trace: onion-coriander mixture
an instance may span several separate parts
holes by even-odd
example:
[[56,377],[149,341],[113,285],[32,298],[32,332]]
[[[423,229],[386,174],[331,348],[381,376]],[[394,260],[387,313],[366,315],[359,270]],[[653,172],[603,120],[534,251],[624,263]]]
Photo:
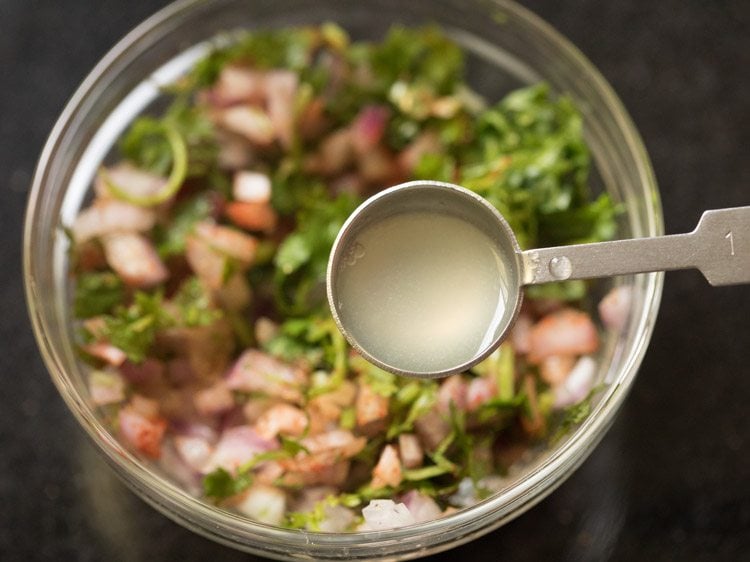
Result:
[[[587,185],[590,163],[579,114],[569,98],[553,96],[544,83],[518,90],[488,105],[463,81],[463,52],[437,28],[393,28],[381,42],[353,42],[338,26],[246,32],[219,46],[165,93],[170,103],[162,113],[137,119],[122,138],[116,155],[97,173],[91,202],[70,225],[73,312],[80,321],[80,354],[90,365],[90,398],[124,445],[152,462],[190,492],[263,523],[328,532],[391,528],[431,520],[476,502],[503,488],[509,470],[587,416],[601,331],[586,307],[587,284],[577,281],[528,288],[525,305],[509,339],[492,356],[468,372],[439,381],[409,380],[380,370],[353,353],[335,326],[325,301],[324,279],[330,247],[342,223],[361,200],[382,189],[410,179],[444,180],[462,185],[488,199],[509,221],[523,247],[604,240],[615,234],[615,208],[607,195],[591,198]],[[629,305],[628,293],[618,289],[598,305],[603,324],[622,328]]]

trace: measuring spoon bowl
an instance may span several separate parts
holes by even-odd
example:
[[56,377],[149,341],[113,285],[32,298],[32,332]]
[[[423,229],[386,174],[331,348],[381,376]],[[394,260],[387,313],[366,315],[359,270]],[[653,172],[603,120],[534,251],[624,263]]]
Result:
[[517,315],[523,298],[521,250],[509,225],[495,207],[473,192],[452,184],[434,181],[413,181],[380,192],[358,207],[343,225],[333,246],[327,270],[327,294],[334,320],[354,349],[375,365],[397,374],[423,378],[437,378],[464,371],[487,357],[505,338]]

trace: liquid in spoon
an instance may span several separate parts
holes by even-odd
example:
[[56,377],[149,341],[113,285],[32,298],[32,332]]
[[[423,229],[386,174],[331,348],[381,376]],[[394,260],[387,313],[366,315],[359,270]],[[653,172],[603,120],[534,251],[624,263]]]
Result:
[[384,363],[397,369],[417,373],[433,373],[471,361],[489,345],[502,327],[507,297],[507,267],[497,246],[489,236],[467,221],[439,212],[415,211],[393,215],[364,228],[345,250],[338,278],[338,311],[341,321],[361,348]]

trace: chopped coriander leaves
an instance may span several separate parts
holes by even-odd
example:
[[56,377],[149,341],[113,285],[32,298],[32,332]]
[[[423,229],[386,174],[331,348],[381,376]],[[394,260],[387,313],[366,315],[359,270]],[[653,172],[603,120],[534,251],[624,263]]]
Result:
[[206,496],[221,500],[237,494],[249,488],[253,483],[254,479],[253,474],[253,470],[263,463],[293,456],[285,448],[257,454],[249,461],[237,469],[233,475],[220,466],[205,476],[203,482],[204,492]]
[[459,47],[453,42],[436,26],[430,26],[419,28],[409,28],[397,26],[392,28],[382,42],[374,46],[371,61],[375,75],[386,85],[404,81],[427,87],[437,95],[452,93],[459,82],[463,71],[463,55]]
[[321,387],[311,389],[311,395],[324,393],[336,387],[346,377],[348,348],[345,341],[331,317],[322,315],[289,319],[280,326],[277,334],[264,345],[265,349],[273,355],[289,361],[304,359],[310,368],[324,368],[330,370],[331,375]]
[[145,359],[154,341],[157,331],[173,325],[174,320],[163,306],[163,295],[161,291],[150,294],[138,290],[134,296],[132,304],[128,306],[121,305],[116,308],[113,314],[104,316],[104,328],[96,336],[107,341],[124,352],[131,362],[140,363]]
[[203,477],[203,490],[205,495],[212,498],[221,499],[227,498],[235,495],[243,491],[252,485],[252,475],[249,473],[244,473],[234,477],[229,472],[222,468],[218,468]]
[[356,207],[358,200],[348,195],[342,194],[334,199],[305,200],[297,214],[297,228],[279,246],[274,260],[275,270],[274,280],[276,292],[276,303],[279,309],[288,314],[301,315],[309,313],[325,305],[324,285],[329,253],[338,232],[346,219]]
[[556,443],[574,428],[582,423],[590,415],[592,408],[592,402],[595,396],[603,389],[600,385],[591,389],[585,398],[579,402],[568,407],[563,410],[560,415],[561,419],[557,429],[550,439],[550,443]]
[[434,407],[437,393],[437,385],[432,381],[420,381],[420,383],[410,383],[405,386],[397,393],[394,408],[395,412],[387,431],[387,438],[391,439],[402,433],[413,431],[415,421],[426,414]]
[[87,318],[111,312],[114,307],[123,301],[125,294],[124,284],[117,275],[112,272],[91,272],[80,274],[77,278],[73,307],[75,318]]
[[[173,168],[179,165],[181,169],[180,184],[185,177],[205,175],[214,167],[217,151],[214,126],[203,111],[178,98],[169,108],[163,118],[139,117],[131,126],[119,143],[122,154],[140,168],[165,176]],[[184,163],[176,161],[178,157],[186,159]],[[179,150],[174,149],[178,144],[175,138],[179,139]]]
[[214,210],[214,204],[210,196],[206,194],[200,194],[179,203],[176,207],[170,224],[158,226],[155,235],[158,253],[163,257],[178,256],[185,252],[186,239],[197,223],[210,217]]
[[222,312],[214,306],[211,296],[204,285],[195,277],[191,277],[182,284],[179,290],[172,300],[177,309],[181,324],[188,327],[203,326],[210,325],[218,319],[222,317]]
[[583,139],[582,118],[570,99],[566,97],[554,98],[547,85],[541,84],[512,92],[503,100],[480,115],[475,138],[464,161],[460,183],[482,195],[495,205],[510,223],[522,247],[533,247],[542,244],[562,244],[583,241],[600,241],[611,237],[615,231],[614,219],[615,209],[608,197],[603,195],[593,203],[587,203],[589,195],[588,180],[590,165],[589,151]]

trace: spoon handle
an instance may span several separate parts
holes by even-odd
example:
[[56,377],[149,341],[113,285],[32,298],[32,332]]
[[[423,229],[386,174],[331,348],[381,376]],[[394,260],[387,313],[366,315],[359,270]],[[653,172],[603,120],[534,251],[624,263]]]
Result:
[[693,232],[683,234],[537,249],[521,252],[523,285],[527,285],[572,279],[584,279],[636,273],[695,268],[699,269],[712,286],[750,283],[750,206],[724,209],[705,211]]

